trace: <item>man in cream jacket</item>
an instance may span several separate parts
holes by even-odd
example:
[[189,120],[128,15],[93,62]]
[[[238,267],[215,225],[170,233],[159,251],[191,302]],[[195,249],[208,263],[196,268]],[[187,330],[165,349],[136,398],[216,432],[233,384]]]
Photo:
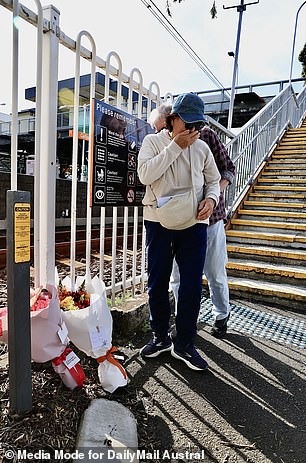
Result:
[[[218,203],[220,192],[219,182],[220,176],[212,154],[207,144],[199,139],[199,129],[204,120],[204,104],[201,98],[191,92],[179,96],[174,103],[172,112],[167,119],[167,128],[158,133],[146,136],[141,147],[138,160],[138,174],[140,180],[147,188],[143,199],[146,236],[148,271],[148,289],[150,313],[150,320],[153,336],[151,340],[141,351],[142,357],[155,357],[166,351],[170,351],[173,356],[181,360],[194,370],[204,370],[208,368],[208,364],[195,348],[193,340],[196,333],[202,288],[202,274],[206,253],[207,224],[214,208]],[[198,201],[198,209],[196,213],[196,223],[188,228],[175,230],[166,228],[160,224],[156,211],[158,199],[182,194],[191,189],[195,189]],[[168,289],[174,256],[179,267],[180,277],[176,319],[176,338],[173,346],[168,332],[171,312]]]

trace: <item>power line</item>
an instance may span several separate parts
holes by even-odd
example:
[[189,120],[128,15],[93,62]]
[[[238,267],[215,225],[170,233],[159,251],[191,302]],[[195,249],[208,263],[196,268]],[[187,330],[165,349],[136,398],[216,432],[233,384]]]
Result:
[[[203,61],[199,56],[178,31],[165,16],[162,12],[152,0],[147,1],[145,0],[141,0],[142,2],[149,10],[160,23],[172,36],[200,68],[206,75],[216,86],[222,90],[224,90],[224,86],[213,73]],[[155,10],[151,7],[154,6]]]

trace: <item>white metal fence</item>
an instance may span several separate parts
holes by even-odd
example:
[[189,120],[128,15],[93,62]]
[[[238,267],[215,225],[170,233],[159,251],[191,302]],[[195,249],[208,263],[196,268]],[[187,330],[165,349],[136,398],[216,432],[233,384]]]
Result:
[[[140,70],[136,68],[132,69],[129,75],[123,74],[121,60],[116,52],[111,51],[105,61],[97,56],[94,38],[86,31],[80,31],[75,42],[61,31],[58,10],[51,6],[42,9],[39,0],[35,0],[39,14],[34,13],[16,0],[0,0],[0,5],[12,11],[13,16],[18,16],[37,27],[36,115],[35,122],[34,243],[35,284],[55,283],[55,209],[56,163],[57,111],[58,67],[59,46],[64,46],[75,52],[74,132],[72,162],[71,239],[71,263],[70,272],[73,280],[75,276],[76,243],[77,163],[77,135],[79,124],[80,58],[91,61],[91,73],[90,98],[95,97],[95,76],[96,68],[100,68],[105,76],[104,102],[109,102],[110,92],[110,77],[117,82],[116,107],[122,108],[121,88],[126,85],[128,92],[127,109],[129,113],[142,117],[151,110],[152,101],[157,105],[161,102],[159,86],[154,80],[145,88]],[[296,127],[305,113],[306,105],[306,89],[296,98],[291,86],[288,86],[243,127],[239,134],[235,136],[212,119],[208,117],[208,124],[216,131],[223,142],[227,144],[229,153],[236,167],[237,172],[235,182],[228,188],[226,196],[227,208],[230,214],[241,195],[252,181],[256,170],[271,151],[288,125]],[[118,291],[125,291],[130,287],[134,293],[138,284],[144,291],[145,277],[145,234],[138,207],[133,208],[123,207],[123,253],[122,274],[120,281],[116,275],[118,209],[114,206],[112,214],[112,269],[111,284],[107,288],[113,299]],[[18,29],[13,25],[12,111],[11,150],[11,190],[17,190],[17,146],[18,124],[18,48],[19,42]],[[84,276],[88,281],[91,277],[91,227],[92,223],[88,185],[86,228],[86,268]],[[106,222],[104,206],[102,207],[100,217],[100,251],[99,278],[104,279],[105,251],[104,247]],[[131,217],[133,221],[132,269],[131,276],[127,278],[128,228]],[[91,51],[81,46],[81,40],[84,35],[90,40]],[[133,92],[137,92],[138,98],[135,105],[132,99]],[[117,68],[110,64],[111,59],[117,61]],[[141,247],[138,246],[138,237],[141,233]],[[92,165],[88,166],[90,178]],[[143,105],[143,96],[148,104]]]
[[[104,102],[109,103],[110,98],[110,78],[117,83],[116,107],[122,108],[139,117],[146,116],[152,110],[152,103],[159,105],[161,101],[159,85],[153,80],[146,89],[141,72],[138,68],[132,69],[129,75],[123,74],[121,60],[116,52],[111,51],[105,60],[97,56],[95,41],[88,31],[80,31],[75,42],[60,29],[60,12],[52,6],[42,8],[39,0],[35,0],[39,14],[34,13],[16,0],[0,0],[0,6],[12,11],[13,44],[12,91],[11,156],[11,190],[17,190],[18,91],[19,77],[18,67],[19,47],[19,35],[14,18],[19,17],[37,27],[36,119],[34,201],[34,260],[36,285],[55,282],[55,209],[56,163],[57,113],[59,47],[63,46],[75,52],[75,72],[72,174],[71,225],[71,263],[70,272],[73,281],[75,276],[76,238],[77,164],[78,123],[80,102],[79,94],[80,86],[80,58],[91,62],[90,100],[95,97],[95,74],[98,67],[105,74]],[[145,270],[144,232],[137,206],[132,209],[124,206],[123,221],[123,257],[122,280],[118,282],[116,275],[118,209],[114,206],[112,217],[112,270],[111,285],[107,288],[113,299],[118,290],[125,292],[129,286],[135,293],[136,285],[141,284],[143,291]],[[91,277],[91,209],[89,205],[89,183],[88,181],[87,202],[86,239],[86,269],[84,277],[88,281]],[[100,220],[100,255],[99,276],[103,279],[104,269],[105,207],[101,207]],[[132,214],[134,235],[133,241],[132,276],[127,279],[128,225]],[[81,45],[81,40],[84,35],[90,41],[91,51]],[[127,88],[128,96],[123,105],[121,91],[122,85]],[[138,250],[137,235],[142,232],[142,249]],[[133,93],[139,95],[136,103],[132,101]],[[136,260],[140,251],[141,262],[139,267]],[[110,64],[111,59],[117,61],[117,68]],[[90,178],[92,166],[89,161],[88,175]],[[94,116],[90,114],[90,122]]]

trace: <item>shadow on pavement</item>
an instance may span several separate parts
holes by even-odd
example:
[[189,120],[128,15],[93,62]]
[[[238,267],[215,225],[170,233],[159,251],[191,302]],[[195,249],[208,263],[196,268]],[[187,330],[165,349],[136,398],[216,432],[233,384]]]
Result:
[[143,402],[148,415],[148,432],[152,433],[152,447],[169,450],[181,451],[194,448],[206,450],[205,462],[213,461],[222,463],[228,461],[262,463],[301,463],[305,461],[306,447],[306,425],[305,420],[306,398],[304,393],[305,377],[305,351],[288,348],[273,342],[229,332],[225,340],[217,340],[209,334],[208,329],[204,324],[200,324],[195,344],[208,360],[211,369],[205,372],[192,371],[182,362],[171,357],[169,353],[161,354],[158,358],[145,361],[136,353],[127,361],[127,367],[131,380],[129,387],[141,391],[144,398]]

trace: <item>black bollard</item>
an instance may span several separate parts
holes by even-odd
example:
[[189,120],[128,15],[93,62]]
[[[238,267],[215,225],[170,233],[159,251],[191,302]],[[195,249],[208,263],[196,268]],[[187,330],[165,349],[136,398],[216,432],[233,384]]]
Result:
[[31,364],[31,344],[30,321],[30,193],[21,191],[7,191],[7,286],[8,308],[8,344],[10,408],[18,412],[25,412],[32,410],[32,387]]

